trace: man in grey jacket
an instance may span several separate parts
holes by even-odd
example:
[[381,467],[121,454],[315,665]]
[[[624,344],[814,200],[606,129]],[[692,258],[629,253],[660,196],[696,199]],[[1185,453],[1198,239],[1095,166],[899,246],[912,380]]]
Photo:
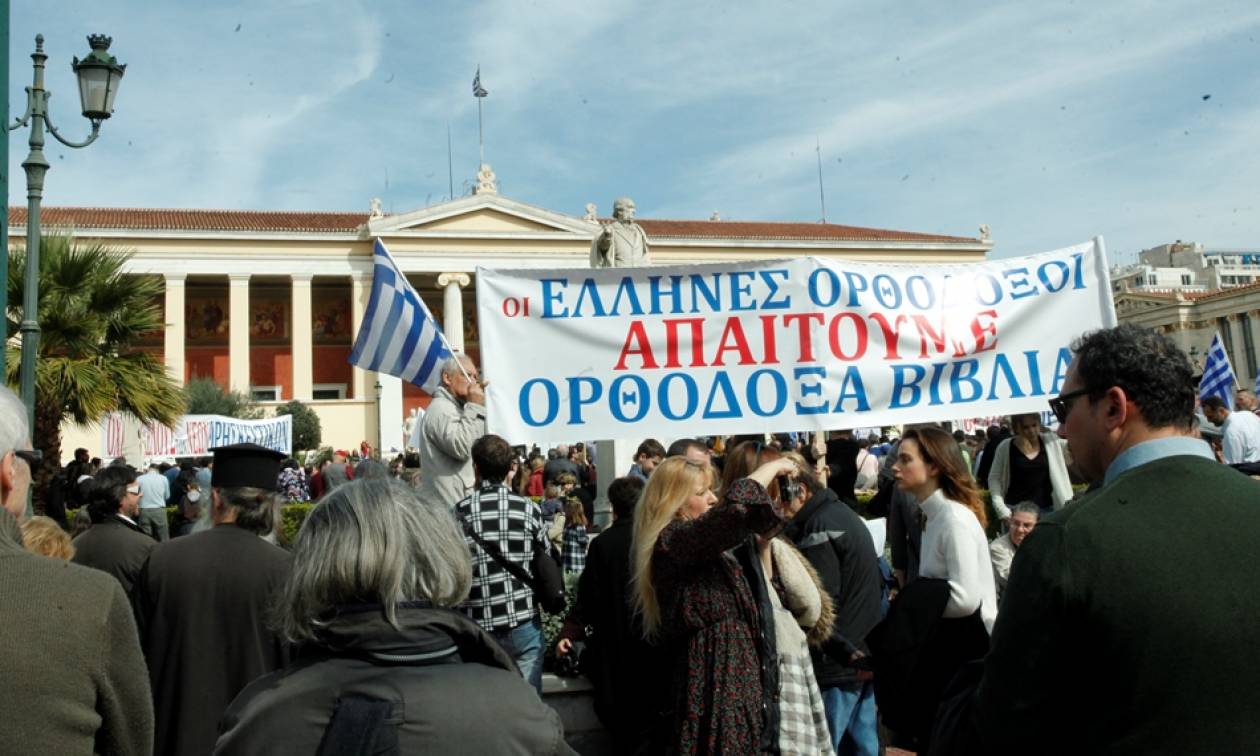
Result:
[[486,434],[486,415],[484,389],[476,366],[468,355],[458,354],[447,359],[442,366],[441,386],[437,389],[422,421],[419,450],[421,467],[420,497],[426,502],[443,504],[451,509],[473,489],[474,481],[471,453],[473,443]]

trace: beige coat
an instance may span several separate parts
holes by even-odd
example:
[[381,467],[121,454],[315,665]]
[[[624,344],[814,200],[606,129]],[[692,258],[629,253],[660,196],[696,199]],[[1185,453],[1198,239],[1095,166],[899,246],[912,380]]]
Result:
[[444,387],[437,389],[422,421],[419,450],[421,467],[420,497],[425,502],[442,504],[451,509],[472,490],[475,483],[470,451],[474,442],[486,434],[486,411],[483,405],[470,402],[462,404]]

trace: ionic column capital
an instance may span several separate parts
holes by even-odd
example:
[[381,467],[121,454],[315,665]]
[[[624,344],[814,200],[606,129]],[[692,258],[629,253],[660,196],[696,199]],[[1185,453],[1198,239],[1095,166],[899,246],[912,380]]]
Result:
[[471,281],[471,277],[466,273],[457,272],[453,273],[443,273],[438,276],[437,282],[439,287],[446,287],[453,284],[461,288],[470,285]]

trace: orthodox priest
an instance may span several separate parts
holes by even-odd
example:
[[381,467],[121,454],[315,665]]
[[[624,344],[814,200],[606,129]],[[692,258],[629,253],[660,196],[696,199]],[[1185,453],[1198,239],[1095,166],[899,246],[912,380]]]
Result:
[[276,510],[275,489],[283,455],[252,443],[213,448],[211,529],[159,544],[153,549],[137,581],[134,598],[142,645],[152,684],[156,714],[155,753],[204,756],[214,748],[219,718],[238,693],[254,679],[285,666],[289,651],[267,627],[266,618],[272,595],[289,574],[290,554],[262,538],[272,531]]

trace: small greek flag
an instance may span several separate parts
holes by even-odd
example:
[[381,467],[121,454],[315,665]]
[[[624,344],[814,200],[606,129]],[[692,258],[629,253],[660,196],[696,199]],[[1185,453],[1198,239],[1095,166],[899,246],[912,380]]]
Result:
[[488,95],[488,91],[482,87],[480,80],[480,70],[478,66],[472,86],[474,96],[478,98],[483,98]]
[[440,367],[443,360],[452,354],[438,323],[399,269],[383,243],[378,238],[374,248],[374,272],[370,301],[349,359],[350,363],[360,368],[399,377],[431,393],[440,385]]
[[1232,386],[1235,382],[1235,377],[1230,364],[1228,356],[1221,342],[1219,332],[1214,336],[1207,354],[1204,370],[1199,387],[1201,400],[1211,396],[1216,396],[1222,399],[1226,406],[1233,410],[1233,399]]

